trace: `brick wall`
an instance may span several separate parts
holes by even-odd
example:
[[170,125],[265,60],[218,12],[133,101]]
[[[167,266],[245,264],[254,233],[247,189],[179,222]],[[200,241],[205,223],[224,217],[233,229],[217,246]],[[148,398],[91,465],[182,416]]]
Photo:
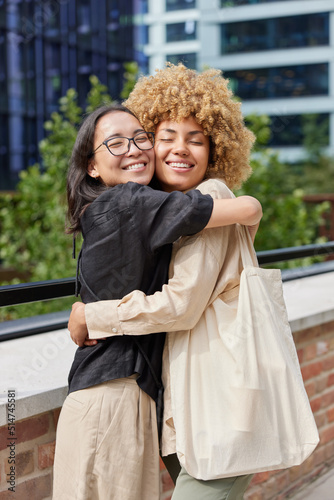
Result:
[[334,467],[334,322],[295,332],[294,336],[306,390],[308,394],[320,435],[320,443],[312,455],[300,466],[276,472],[266,472],[255,475],[245,496],[245,500],[284,500],[288,498],[306,484],[310,482],[323,473],[330,467]]
[[[55,443],[55,431],[60,410],[58,409],[15,422],[15,434],[16,440],[13,441],[9,434],[7,426],[0,428],[0,500],[40,500],[51,499],[52,485],[52,471]],[[7,489],[12,485],[6,481],[11,479],[10,460],[10,447],[7,446],[12,442],[14,442],[12,458],[15,458],[15,493]]]
[[[254,476],[245,496],[245,500],[285,500],[305,485],[334,465],[334,321],[294,333],[295,340],[305,385],[319,430],[320,444],[308,460],[300,466],[281,471],[260,473]],[[60,409],[58,409],[16,422],[16,433],[15,452],[16,494],[8,491],[7,475],[10,471],[8,461],[9,454],[7,426],[0,428],[0,500],[50,500],[52,487],[52,470],[55,442],[55,432]],[[170,500],[173,489],[173,484],[161,461],[161,500]]]

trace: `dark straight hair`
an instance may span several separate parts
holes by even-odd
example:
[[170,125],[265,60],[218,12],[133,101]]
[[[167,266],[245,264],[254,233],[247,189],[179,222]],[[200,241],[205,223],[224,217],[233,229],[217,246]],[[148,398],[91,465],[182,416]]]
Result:
[[101,181],[90,176],[87,171],[90,159],[94,156],[93,152],[95,132],[98,120],[107,114],[119,111],[124,112],[136,117],[130,110],[121,104],[116,103],[114,104],[101,106],[85,117],[78,131],[77,137],[72,151],[67,178],[67,195],[68,209],[67,213],[68,221],[67,233],[78,233],[81,229],[80,218],[87,206],[95,200],[108,186],[104,185]]

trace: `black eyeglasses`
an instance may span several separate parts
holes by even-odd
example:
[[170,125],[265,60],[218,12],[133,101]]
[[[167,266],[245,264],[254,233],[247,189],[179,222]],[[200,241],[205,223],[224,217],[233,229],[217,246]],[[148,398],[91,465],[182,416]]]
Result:
[[115,156],[120,156],[125,154],[129,151],[130,147],[130,142],[133,141],[134,145],[140,150],[144,151],[152,149],[154,146],[154,133],[144,131],[140,132],[131,138],[123,137],[113,137],[102,142],[89,156],[93,156],[96,151],[103,145],[105,145],[111,154]]

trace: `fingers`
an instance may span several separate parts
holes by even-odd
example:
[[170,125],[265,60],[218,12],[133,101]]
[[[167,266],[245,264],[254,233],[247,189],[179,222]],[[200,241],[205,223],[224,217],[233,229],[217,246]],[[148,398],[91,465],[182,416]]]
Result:
[[[97,344],[98,342],[99,341],[96,339],[88,339],[88,338],[84,341],[84,345],[87,346],[92,346]],[[102,340],[106,340],[106,338],[103,338],[99,339],[100,341]]]
[[[85,346],[93,346],[97,344],[98,342],[99,341],[96,339],[90,339],[86,338],[83,342],[81,341],[77,341],[77,339],[76,338],[71,336],[72,341],[80,347]],[[99,340],[107,340],[104,338],[100,339]]]
[[84,342],[84,345],[87,346],[92,346],[97,344],[98,342],[97,340],[91,339],[88,340],[87,338]]

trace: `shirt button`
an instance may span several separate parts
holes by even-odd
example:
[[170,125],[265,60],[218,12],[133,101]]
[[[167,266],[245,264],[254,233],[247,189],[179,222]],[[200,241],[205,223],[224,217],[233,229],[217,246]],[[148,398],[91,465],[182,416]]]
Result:
[[117,329],[116,328],[112,328],[112,333],[117,333]]

